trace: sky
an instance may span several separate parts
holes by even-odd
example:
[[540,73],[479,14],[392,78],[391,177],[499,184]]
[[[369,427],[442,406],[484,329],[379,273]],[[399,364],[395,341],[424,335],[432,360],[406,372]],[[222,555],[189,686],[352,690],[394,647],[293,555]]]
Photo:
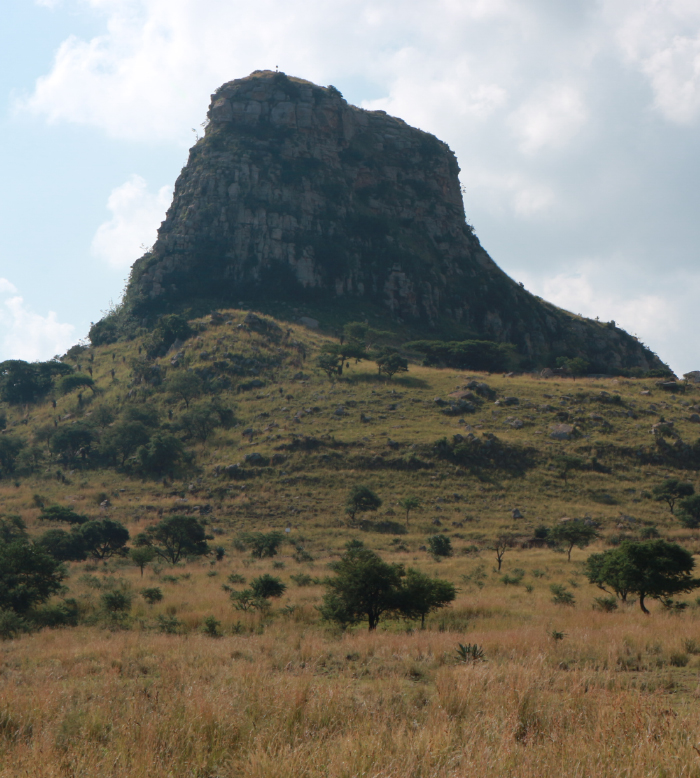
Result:
[[700,133],[700,2],[692,0],[299,0],[3,0],[0,50],[0,359],[48,359],[86,336],[90,325],[119,301],[132,263],[154,242],[177,177],[205,117],[211,93],[221,84],[259,69],[275,69],[339,89],[352,104],[393,114],[447,142],[458,157],[467,219],[497,264],[532,292],[571,311],[615,323],[637,335],[679,374],[700,368],[700,261]]

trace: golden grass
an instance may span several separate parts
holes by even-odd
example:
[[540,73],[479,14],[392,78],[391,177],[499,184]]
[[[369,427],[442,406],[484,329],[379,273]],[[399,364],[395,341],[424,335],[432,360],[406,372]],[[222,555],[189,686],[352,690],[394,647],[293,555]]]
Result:
[[[700,533],[682,529],[666,507],[643,496],[666,476],[687,478],[700,488],[697,474],[637,462],[619,451],[654,444],[649,429],[663,414],[686,442],[696,439],[699,429],[688,417],[700,391],[692,386],[682,398],[661,393],[651,381],[512,378],[414,366],[406,377],[378,382],[372,365],[353,365],[334,386],[310,365],[323,336],[293,326],[292,338],[304,343],[310,356],[305,364],[295,352],[284,352],[280,366],[264,374],[265,388],[247,393],[221,392],[219,399],[235,408],[239,427],[217,431],[206,444],[189,442],[197,464],[184,480],[165,484],[112,470],[72,470],[47,458],[35,474],[0,481],[0,513],[22,515],[33,535],[50,527],[39,520],[34,494],[98,518],[104,494],[112,501],[106,514],[125,523],[133,535],[168,513],[208,506],[207,521],[227,553],[222,562],[192,561],[174,568],[150,564],[143,578],[129,560],[71,564],[67,596],[78,599],[86,627],[43,631],[0,644],[0,776],[184,776],[347,777],[538,776],[700,776],[700,731],[696,713],[700,664],[700,607],[690,595],[683,613],[668,613],[655,603],[648,618],[633,604],[608,614],[593,610],[594,598],[604,594],[588,584],[581,568],[588,553],[605,549],[608,537],[654,523],[665,537],[700,551]],[[460,591],[454,606],[429,616],[425,632],[401,621],[383,621],[374,635],[361,628],[343,634],[318,620],[322,585],[298,587],[290,577],[302,572],[321,580],[350,538],[360,538],[384,557],[453,581]],[[425,454],[438,438],[468,433],[458,417],[444,416],[432,400],[464,385],[471,376],[488,382],[502,396],[518,396],[519,407],[484,405],[464,421],[477,432],[536,449],[539,464],[520,478],[487,471],[478,477],[441,462],[418,472],[360,467],[354,456]],[[38,426],[87,419],[97,404],[149,403],[177,418],[185,408],[164,394],[131,385],[129,361],[138,355],[136,341],[94,350],[93,374],[102,393],[79,406],[74,395],[35,407],[7,409],[11,432],[31,439]],[[586,514],[602,523],[603,538],[587,550],[573,550],[572,562],[551,549],[509,548],[499,574],[489,543],[502,530],[526,539],[538,524]],[[343,503],[349,488],[358,483],[370,485],[385,501],[373,519],[405,521],[397,500],[414,493],[424,504],[411,514],[408,533],[397,538],[346,526]],[[271,456],[294,435],[334,436],[341,457],[323,459],[328,450],[288,453],[286,461],[256,478],[236,482],[214,472],[254,451]],[[273,356],[278,346],[232,325],[208,328],[185,346],[190,366],[207,366],[200,352]],[[222,586],[233,571],[249,579],[268,571],[289,585],[268,616],[236,612]],[[288,544],[274,560],[256,561],[233,545],[241,530],[285,529],[315,560],[299,564]],[[135,594],[130,618],[120,627],[100,612],[100,594],[114,584]],[[553,453],[597,458],[613,472],[575,471],[564,482],[550,466]],[[421,549],[434,532],[450,534],[456,555],[439,563]],[[557,442],[548,435],[562,409],[578,420],[580,438]],[[487,660],[468,666],[457,661],[457,643],[478,643]],[[564,585],[577,598],[574,608],[553,605],[550,584]],[[224,638],[208,638],[199,631],[208,615],[220,621]],[[164,601],[149,607],[138,594],[144,587],[161,586]],[[175,616],[181,635],[159,634],[158,616]],[[602,391],[619,394],[624,405],[605,405],[586,399]],[[523,570],[521,584],[505,585],[502,577]],[[519,417],[526,425],[515,431],[506,418]],[[251,442],[240,434],[249,426],[257,431]],[[526,516],[515,521],[510,512],[517,506]],[[347,407],[347,417],[333,414],[338,404]],[[246,314],[229,312],[235,326]],[[360,424],[361,411],[373,419]],[[55,478],[60,466],[67,482]]]

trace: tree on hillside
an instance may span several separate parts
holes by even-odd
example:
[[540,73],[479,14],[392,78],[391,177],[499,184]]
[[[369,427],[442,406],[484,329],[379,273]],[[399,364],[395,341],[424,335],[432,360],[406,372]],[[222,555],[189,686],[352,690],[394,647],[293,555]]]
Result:
[[76,389],[83,388],[90,388],[94,395],[96,391],[95,384],[92,378],[88,375],[80,373],[71,373],[71,374],[63,376],[58,383],[58,389],[61,394],[64,395],[68,394]]
[[372,511],[376,511],[382,504],[382,500],[367,486],[355,486],[352,489],[346,501],[346,512],[350,517],[353,523],[357,513]]
[[276,555],[279,547],[285,539],[284,533],[274,531],[269,533],[255,532],[250,532],[244,533],[241,537],[242,542],[250,549],[252,556],[259,559],[266,558],[270,558]]
[[87,522],[80,527],[79,531],[84,540],[86,550],[96,559],[106,559],[116,554],[123,554],[130,536],[128,530],[120,522],[105,518],[105,519]]
[[574,546],[582,549],[588,546],[599,534],[596,528],[590,524],[580,520],[576,519],[560,523],[551,528],[547,536],[548,541],[565,547],[567,551],[567,560],[571,561],[571,553]]
[[376,553],[365,547],[362,543],[355,541],[347,544],[345,552],[340,561],[333,564],[334,577],[325,580],[326,591],[320,611],[324,619],[335,621],[345,627],[367,619],[370,631],[375,629],[382,615],[399,612],[402,604],[401,593],[401,581],[405,574],[403,566],[384,562]]
[[138,448],[137,455],[138,461],[141,469],[144,473],[159,476],[171,473],[187,459],[184,447],[181,441],[173,435],[168,433],[157,432],[150,438],[149,443]]
[[502,561],[507,550],[515,545],[515,539],[513,535],[506,533],[500,533],[494,540],[490,548],[496,552],[496,558],[499,572],[501,571]]
[[13,473],[16,467],[18,457],[25,445],[25,441],[20,438],[12,435],[2,435],[0,438],[0,477]]
[[195,398],[201,395],[204,388],[204,384],[201,378],[191,371],[180,370],[167,379],[165,386],[168,393],[172,396],[184,401],[188,410],[190,402]]
[[665,479],[662,484],[655,486],[652,491],[655,500],[661,502],[666,502],[669,506],[671,513],[674,513],[675,503],[682,498],[692,496],[695,492],[693,485],[687,482],[683,482],[676,478]]
[[691,553],[679,545],[659,539],[641,542],[623,541],[617,548],[589,556],[586,565],[586,574],[590,581],[605,591],[612,591],[624,601],[629,594],[638,594],[641,611],[649,613],[645,605],[645,598],[662,599],[679,593],[691,591],[700,586],[700,579],[690,576],[696,564]]
[[429,613],[444,607],[454,600],[456,596],[456,590],[454,585],[447,581],[431,577],[412,568],[409,568],[402,585],[400,596],[400,609],[403,615],[408,618],[421,618],[421,629],[425,629],[425,618]]
[[89,521],[89,517],[78,513],[67,506],[53,505],[42,509],[38,519],[44,520],[60,522],[79,525]]
[[204,527],[196,518],[182,515],[175,515],[161,521],[136,537],[136,546],[151,546],[157,555],[171,563],[175,564],[186,556],[201,556],[209,553],[209,548]]
[[69,374],[73,372],[70,366],[54,360],[43,362],[28,363],[22,360],[7,360],[0,363],[0,401],[6,402],[10,404],[23,404],[41,401],[52,389],[54,377]]
[[384,349],[374,358],[378,368],[378,374],[386,376],[389,381],[395,373],[408,371],[408,361],[404,358],[394,349]]
[[151,562],[155,557],[155,552],[152,547],[144,546],[133,548],[129,551],[129,556],[133,563],[140,568],[141,577],[143,577],[145,566]]
[[266,599],[271,598],[280,598],[286,590],[286,585],[278,578],[266,573],[258,577],[251,580],[250,587],[254,597]]
[[18,539],[8,543],[0,543],[0,610],[11,610],[19,614],[24,614],[36,605],[43,603],[60,590],[65,573],[61,563],[45,549],[24,539]]
[[150,438],[150,429],[140,421],[121,421],[113,426],[104,434],[100,446],[100,453],[112,461],[117,460],[123,467],[128,458],[135,454],[139,447],[147,444]]
[[682,526],[691,529],[696,529],[700,527],[700,495],[693,495],[682,499],[678,502],[679,512],[679,520]]
[[37,544],[41,546],[45,549],[56,559],[60,561],[84,561],[87,557],[87,552],[84,539],[81,533],[75,530],[68,532],[61,529],[53,529],[47,531],[37,538]]
[[72,425],[59,427],[51,439],[49,445],[51,452],[57,455],[62,459],[69,464],[73,463],[79,455],[84,461],[90,453],[91,447],[95,437],[92,430],[80,423]]
[[422,505],[420,499],[412,495],[408,495],[400,500],[398,504],[402,509],[406,511],[406,526],[408,529],[409,523],[409,517],[410,511],[417,509]]

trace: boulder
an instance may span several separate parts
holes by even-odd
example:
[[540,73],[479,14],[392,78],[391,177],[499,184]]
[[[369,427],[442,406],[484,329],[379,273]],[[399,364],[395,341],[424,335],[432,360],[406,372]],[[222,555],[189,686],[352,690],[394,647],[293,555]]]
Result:
[[550,437],[557,440],[569,440],[573,436],[575,428],[571,424],[558,424],[550,426]]
[[316,319],[309,317],[304,316],[299,318],[298,322],[309,329],[315,330],[319,329],[319,323]]

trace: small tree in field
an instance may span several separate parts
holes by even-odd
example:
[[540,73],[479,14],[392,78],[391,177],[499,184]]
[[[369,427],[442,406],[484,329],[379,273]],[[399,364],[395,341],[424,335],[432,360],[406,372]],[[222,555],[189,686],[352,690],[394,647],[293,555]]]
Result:
[[666,502],[669,506],[671,512],[673,515],[675,504],[679,499],[693,495],[695,491],[693,485],[687,482],[683,482],[676,478],[667,479],[661,484],[654,487],[652,491],[655,500],[661,502]]
[[386,351],[375,358],[379,374],[385,375],[389,381],[397,372],[408,372],[408,361],[397,352],[393,351]]
[[496,537],[491,547],[492,550],[496,552],[496,557],[499,573],[501,570],[502,561],[506,551],[515,544],[515,538],[511,535],[502,533]]
[[401,591],[401,613],[408,618],[421,618],[421,629],[425,629],[425,619],[426,615],[447,605],[456,598],[456,590],[454,585],[447,581],[431,577],[414,569],[409,568],[403,583]]
[[691,591],[700,586],[700,580],[691,576],[695,564],[692,553],[679,545],[659,539],[645,542],[623,541],[617,548],[590,556],[586,563],[586,574],[590,581],[606,592],[612,591],[625,602],[628,594],[638,594],[641,611],[649,613],[645,605],[645,598],[663,599],[679,593]]
[[557,545],[561,545],[566,548],[568,561],[571,561],[571,552],[574,546],[582,549],[588,546],[599,534],[596,528],[582,521],[576,520],[572,520],[555,525],[549,532],[547,539]]
[[284,533],[274,531],[269,533],[253,532],[244,533],[241,538],[244,544],[251,549],[252,556],[259,559],[276,556],[279,547],[285,539]]
[[382,500],[369,487],[363,486],[355,486],[351,491],[346,502],[346,513],[348,513],[352,522],[354,522],[356,514],[369,511],[376,511],[382,504]]
[[417,509],[421,506],[421,501],[417,497],[410,495],[400,500],[398,504],[402,509],[406,511],[406,526],[408,529],[409,523],[409,515],[411,510]]
[[401,581],[405,574],[403,566],[384,562],[376,553],[365,547],[361,542],[349,542],[340,561],[333,564],[335,576],[324,581],[327,590],[320,610],[323,618],[334,621],[344,626],[355,624],[367,618],[370,631],[375,629],[382,615],[399,612],[402,604]]
[[104,560],[116,554],[123,554],[130,536],[128,530],[119,522],[109,519],[100,520],[87,522],[80,527],[79,531],[83,538],[86,550],[96,559]]
[[428,538],[428,549],[435,559],[439,561],[439,558],[451,556],[453,552],[451,541],[449,537],[443,534],[437,534]]
[[151,562],[155,557],[155,553],[154,549],[148,546],[139,546],[141,547],[132,548],[129,553],[130,558],[134,564],[140,568],[141,577],[143,577],[145,566]]
[[201,556],[209,553],[209,547],[206,541],[206,535],[203,525],[194,517],[176,515],[163,520],[136,537],[136,544],[141,547],[146,546],[151,547],[157,555],[174,565],[185,556]]

